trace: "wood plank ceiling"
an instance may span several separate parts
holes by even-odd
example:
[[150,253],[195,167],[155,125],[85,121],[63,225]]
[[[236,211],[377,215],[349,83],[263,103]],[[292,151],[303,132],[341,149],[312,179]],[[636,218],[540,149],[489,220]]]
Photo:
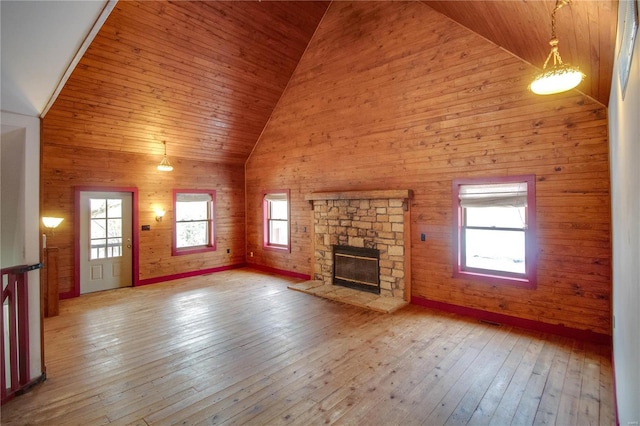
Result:
[[[161,155],[165,140],[169,157],[242,164],[250,154],[330,2],[207,2],[125,1],[118,4],[69,79],[44,121],[44,143],[148,154]],[[556,0],[447,1],[423,0],[424,3],[537,67],[541,68],[549,50],[550,16]],[[613,64],[618,0],[574,0],[571,7],[564,8],[557,14],[559,47],[564,61],[580,67],[588,76],[578,89],[607,106]]]
[[327,2],[295,2],[139,1],[120,1],[116,6],[65,85],[54,105],[44,118],[44,143],[157,155],[159,162],[166,140],[168,157],[243,164],[257,141],[327,7]]

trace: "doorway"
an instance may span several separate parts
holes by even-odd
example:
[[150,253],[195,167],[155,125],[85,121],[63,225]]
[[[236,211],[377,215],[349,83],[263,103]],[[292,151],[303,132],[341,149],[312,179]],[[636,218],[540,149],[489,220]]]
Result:
[[133,282],[133,196],[132,192],[100,191],[80,191],[79,198],[80,236],[79,240],[80,274],[80,294],[132,286]]

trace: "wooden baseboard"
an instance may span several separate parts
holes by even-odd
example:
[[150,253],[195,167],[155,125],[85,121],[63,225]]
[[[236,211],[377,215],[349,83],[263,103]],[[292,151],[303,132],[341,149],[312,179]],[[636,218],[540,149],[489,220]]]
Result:
[[238,264],[228,265],[217,267],[194,271],[192,271],[164,276],[150,278],[138,281],[134,286],[140,286],[152,284],[169,281],[177,279],[186,278],[197,276],[204,275],[212,273],[241,268],[248,265],[244,263]]
[[46,373],[44,372],[35,379],[32,380],[28,383],[20,388],[0,402],[1,405],[3,405],[17,396],[23,395],[25,393],[31,390],[35,386],[45,381],[46,379]]
[[[134,283],[133,287],[135,287],[169,281],[177,279],[186,278],[229,270],[241,268],[247,266],[244,262],[239,264],[227,265],[223,266],[194,271],[192,271],[176,274],[156,277],[140,280]],[[61,293],[59,297],[61,299],[67,299],[80,296],[72,291]]]
[[612,345],[612,336],[594,332],[590,330],[584,330],[567,327],[560,325],[550,324],[487,311],[430,300],[413,296],[410,303],[417,305],[474,318],[484,321],[508,325],[572,338],[593,343]]
[[311,275],[285,270],[279,269],[257,264],[251,263],[247,263],[246,266],[265,272],[267,272],[285,276],[295,278],[306,280],[311,280]]

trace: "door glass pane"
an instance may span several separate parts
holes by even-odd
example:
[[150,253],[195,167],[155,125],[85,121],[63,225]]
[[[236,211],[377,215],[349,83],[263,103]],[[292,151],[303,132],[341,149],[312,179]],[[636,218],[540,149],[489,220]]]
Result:
[[122,255],[122,238],[109,238],[108,241],[108,247],[107,254],[108,252],[108,257],[118,257]]
[[106,199],[90,199],[91,218],[106,218]]
[[101,238],[105,238],[107,235],[106,231],[107,229],[107,221],[104,219],[92,219],[90,223],[91,223],[91,227],[90,231],[91,239]]
[[90,240],[91,238],[90,257],[91,260],[122,256],[123,229],[122,210],[122,199],[90,199],[91,214],[90,229]]
[[106,257],[106,239],[91,239],[91,260],[97,259],[101,259]]
[[108,236],[111,237],[122,237],[122,219],[108,219],[107,224],[108,222]]
[[112,218],[121,218],[122,216],[122,200],[118,199],[109,199],[107,200],[107,204],[108,210],[107,217]]

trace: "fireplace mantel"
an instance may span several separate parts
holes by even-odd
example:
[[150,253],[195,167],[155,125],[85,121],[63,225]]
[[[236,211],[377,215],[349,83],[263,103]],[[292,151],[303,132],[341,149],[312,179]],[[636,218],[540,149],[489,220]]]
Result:
[[315,192],[305,196],[305,200],[311,202],[319,200],[356,200],[397,199],[407,200],[413,198],[413,191],[409,189],[403,190],[370,190],[348,191]]

